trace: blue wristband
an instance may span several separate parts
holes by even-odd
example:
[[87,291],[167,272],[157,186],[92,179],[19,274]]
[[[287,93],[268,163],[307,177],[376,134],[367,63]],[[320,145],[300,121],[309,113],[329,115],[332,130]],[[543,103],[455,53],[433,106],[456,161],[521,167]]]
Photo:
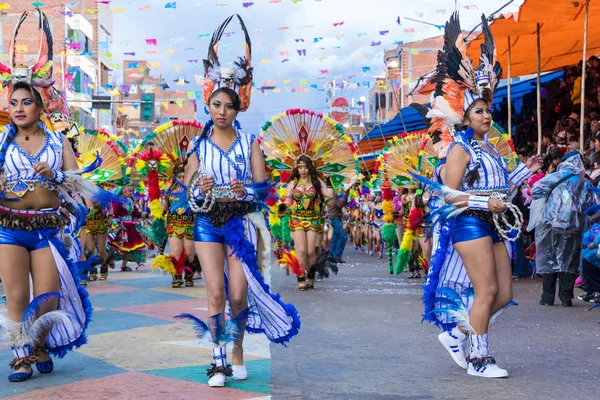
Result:
[[60,170],[52,170],[54,174],[54,177],[50,179],[48,179],[48,181],[55,184],[60,185],[64,182],[66,176],[64,172]]
[[256,192],[254,188],[246,187],[244,187],[244,196],[240,197],[236,195],[236,199],[239,201],[243,201],[250,202],[254,200],[256,196]]

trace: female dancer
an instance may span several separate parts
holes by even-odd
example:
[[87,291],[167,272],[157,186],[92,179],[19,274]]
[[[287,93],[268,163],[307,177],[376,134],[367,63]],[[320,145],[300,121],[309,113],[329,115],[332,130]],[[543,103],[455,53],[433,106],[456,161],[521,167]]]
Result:
[[354,243],[354,247],[357,252],[362,250],[363,237],[362,228],[363,221],[362,223],[362,217],[360,209],[360,199],[355,204],[353,211],[352,211],[350,220],[351,220],[352,233],[351,235]]
[[[75,265],[64,257],[65,251],[58,232],[66,225],[67,220],[59,211],[61,204],[57,190],[66,178],[62,170],[77,170],[77,163],[70,143],[64,140],[61,133],[49,131],[40,120],[44,104],[38,89],[25,82],[16,82],[11,89],[9,111],[12,122],[0,134],[0,166],[2,173],[2,197],[0,205],[0,274],[6,291],[8,318],[13,321],[24,321],[17,323],[1,318],[3,328],[9,332],[8,339],[15,355],[11,365],[16,371],[8,377],[10,381],[23,381],[31,377],[33,372],[31,367],[34,363],[40,373],[50,373],[54,368],[48,352],[61,358],[67,351],[86,343],[85,331],[91,312],[91,306],[84,288],[80,286]],[[58,308],[68,312],[72,317],[54,327],[50,324],[36,333],[32,328],[32,321],[35,313],[42,324],[43,315]],[[30,305],[30,290],[37,299]],[[23,344],[24,333],[30,338]],[[30,275],[33,285],[30,289]]]
[[[184,191],[178,183],[183,181],[185,172],[183,166],[176,166],[174,170],[174,177],[173,182],[166,192],[162,200],[163,210],[167,213],[166,228],[171,252],[176,259],[182,259],[183,253],[185,258],[184,264],[185,268],[185,287],[194,287],[193,279],[194,249],[194,224],[195,218],[192,212],[182,207],[176,209],[175,212],[170,212],[170,208],[178,201]],[[177,271],[173,276],[172,287],[177,288],[183,285],[183,278],[181,272]]]
[[131,268],[127,267],[127,262],[132,261],[137,263],[137,268],[143,267],[146,257],[146,244],[137,229],[135,219],[143,218],[145,214],[140,211],[133,198],[133,189],[130,185],[118,189],[116,194],[121,196],[124,200],[124,203],[116,202],[112,203],[113,213],[115,218],[112,223],[114,229],[109,236],[108,245],[111,250],[116,254],[116,258],[121,257],[122,261],[121,271],[131,271]]
[[[204,126],[202,135],[192,139],[184,182],[189,182],[188,193],[191,208],[196,214],[194,239],[196,252],[202,265],[208,300],[208,311],[211,316],[208,326],[214,343],[212,368],[208,370],[209,386],[217,387],[224,386],[227,375],[237,379],[244,379],[248,376],[243,357],[243,328],[253,333],[265,333],[272,342],[284,344],[299,331],[300,321],[296,310],[293,306],[282,303],[277,297],[271,294],[260,273],[259,268],[257,257],[258,240],[271,240],[262,213],[258,212],[258,202],[261,195],[260,185],[256,183],[266,180],[265,162],[255,136],[246,134],[232,125],[242,106],[240,98],[236,92],[226,87],[221,87],[212,93],[207,100],[211,119]],[[224,338],[225,326],[225,307],[226,297],[229,301],[233,325],[237,333]],[[226,342],[233,339],[233,369],[226,363]],[[267,249],[261,258],[265,261],[272,249]],[[225,292],[225,275],[227,279],[228,296]]]
[[323,234],[322,213],[321,205],[324,199],[333,197],[333,190],[326,187],[325,183],[320,179],[311,158],[306,155],[302,155],[298,158],[288,183],[285,204],[291,210],[290,227],[299,264],[304,267],[305,274],[298,277],[298,290],[313,289],[315,276],[309,272],[310,267],[316,263],[317,257],[315,252],[318,235]]
[[[482,61],[477,70],[465,71],[466,66],[472,66],[461,51],[464,45],[457,14],[454,14],[446,25],[444,51],[438,55],[439,72],[434,109],[428,116],[433,117],[431,130],[434,136],[452,138],[453,125],[464,125],[467,129],[454,135],[454,143],[450,144],[442,179],[446,187],[434,183],[432,187],[443,193],[445,201],[455,205],[459,213],[449,225],[443,226],[433,259],[440,257],[442,261],[440,269],[432,267],[429,283],[425,289],[426,318],[431,318],[431,295],[429,291],[437,286],[438,298],[433,302],[451,309],[462,308],[468,310],[471,299],[470,318],[466,321],[457,321],[467,332],[454,328],[450,333],[440,335],[440,341],[453,356],[454,360],[471,375],[486,377],[507,377],[507,371],[499,368],[489,351],[487,331],[492,315],[501,311],[512,302],[511,264],[508,250],[512,238],[519,229],[519,214],[507,200],[511,182],[518,185],[534,170],[539,169],[539,159],[533,157],[509,174],[505,159],[488,139],[491,123],[490,106],[493,92],[501,76],[501,66],[496,62],[492,36],[486,18],[482,17],[483,32],[486,37],[486,46],[482,46]],[[509,226],[505,217],[493,218],[493,214],[503,214],[508,207],[518,222]],[[466,339],[465,333],[469,334],[470,348],[466,364],[462,345]],[[439,273],[447,269],[452,277],[444,277],[444,287]],[[445,320],[439,318],[435,322],[450,329]],[[443,243],[449,235],[450,243]],[[456,118],[462,114],[462,121]]]
[[381,230],[384,224],[383,217],[383,213],[381,193],[377,192],[375,199],[372,206],[372,241],[374,244],[375,248],[378,252],[378,257],[381,259],[383,256],[383,244],[382,239]]
[[[109,210],[99,202],[85,201],[89,211],[86,218],[85,233],[85,255],[87,260],[95,255],[97,249],[102,261],[99,280],[106,280],[108,276],[108,254],[106,248],[108,233]],[[98,274],[95,272],[89,274],[89,278],[92,282],[98,280]]]

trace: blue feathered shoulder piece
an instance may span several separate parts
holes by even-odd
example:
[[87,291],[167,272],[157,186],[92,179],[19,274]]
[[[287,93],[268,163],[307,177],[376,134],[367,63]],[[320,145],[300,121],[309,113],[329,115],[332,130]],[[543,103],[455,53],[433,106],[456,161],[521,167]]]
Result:
[[211,335],[211,341],[220,347],[228,343],[240,340],[245,328],[245,322],[248,316],[249,310],[248,308],[241,312],[234,318],[228,321],[224,321],[224,313],[216,314],[210,317],[209,321],[205,322],[191,314],[185,313],[175,316],[174,319],[185,319],[193,322],[197,338],[202,339],[209,334]]
[[119,202],[124,203],[124,199],[117,195],[100,187],[82,176],[84,174],[90,173],[97,169],[102,163],[102,159],[98,151],[95,156],[95,160],[89,165],[76,170],[63,171],[65,176],[63,182],[59,185],[58,189],[60,193],[66,196],[70,196],[70,193],[76,193],[86,199],[99,202],[108,209],[111,202]]
[[276,183],[271,180],[270,178],[266,178],[265,180],[258,182],[253,183],[250,187],[255,191],[255,201],[261,211],[271,212],[270,206],[267,204],[276,202],[277,200],[275,192]]

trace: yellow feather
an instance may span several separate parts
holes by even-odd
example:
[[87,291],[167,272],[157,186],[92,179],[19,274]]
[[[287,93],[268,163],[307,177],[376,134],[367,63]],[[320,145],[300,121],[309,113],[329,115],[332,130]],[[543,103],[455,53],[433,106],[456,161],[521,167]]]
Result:
[[409,251],[412,249],[415,237],[415,231],[411,229],[407,229],[404,234],[402,242],[400,248],[400,250]]
[[176,272],[175,267],[170,257],[166,255],[159,255],[154,258],[151,269],[151,272],[153,272],[159,268],[164,274],[175,274]]
[[164,211],[162,207],[161,203],[159,199],[156,199],[151,201],[149,206],[150,210],[150,214],[156,219],[164,219]]

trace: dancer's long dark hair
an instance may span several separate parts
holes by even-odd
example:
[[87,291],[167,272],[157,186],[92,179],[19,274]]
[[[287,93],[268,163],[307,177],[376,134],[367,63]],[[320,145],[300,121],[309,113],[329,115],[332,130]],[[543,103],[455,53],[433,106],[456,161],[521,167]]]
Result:
[[[317,193],[317,197],[323,201],[321,190],[321,183],[319,179],[317,170],[313,163],[312,159],[305,155],[301,155],[296,161],[296,164],[300,163],[304,163],[307,165],[311,182]],[[294,168],[288,182],[289,183],[295,180],[294,189],[300,181],[300,175],[296,166]]]

